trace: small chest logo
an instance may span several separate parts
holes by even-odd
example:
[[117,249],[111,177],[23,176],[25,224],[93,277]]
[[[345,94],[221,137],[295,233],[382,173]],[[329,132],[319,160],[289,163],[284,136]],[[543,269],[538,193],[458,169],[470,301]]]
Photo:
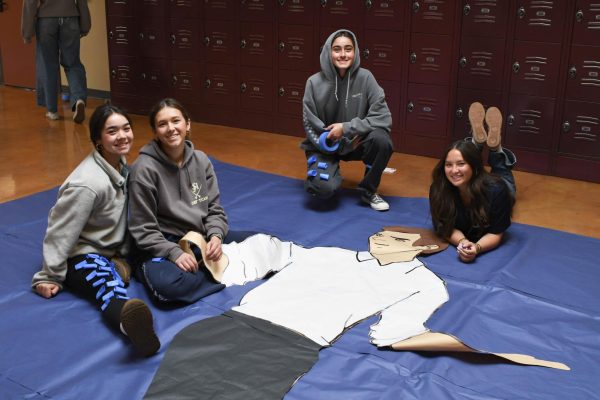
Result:
[[191,205],[195,205],[197,204],[208,200],[208,196],[201,196],[201,191],[202,185],[200,185],[196,182],[195,181],[192,185],[192,192],[194,196],[194,200],[191,203]]
[[362,93],[361,92],[359,93],[354,94],[350,97],[355,98],[362,97]]

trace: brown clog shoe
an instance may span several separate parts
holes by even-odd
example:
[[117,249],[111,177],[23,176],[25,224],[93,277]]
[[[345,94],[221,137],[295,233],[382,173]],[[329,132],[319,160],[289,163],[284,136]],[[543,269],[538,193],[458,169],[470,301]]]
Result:
[[488,126],[488,134],[486,142],[488,147],[492,150],[496,150],[500,146],[501,142],[502,115],[500,111],[497,107],[489,107],[485,115],[485,120]]
[[468,115],[471,126],[473,138],[476,144],[482,144],[486,142],[487,138],[487,134],[484,125],[485,114],[485,110],[483,106],[480,102],[475,102],[470,105]]

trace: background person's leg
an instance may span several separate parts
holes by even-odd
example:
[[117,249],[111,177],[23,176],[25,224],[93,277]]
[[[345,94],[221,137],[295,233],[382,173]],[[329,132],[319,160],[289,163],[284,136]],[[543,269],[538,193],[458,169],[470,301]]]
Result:
[[[36,31],[37,50],[36,59],[36,73],[40,80],[40,84],[43,88],[44,104],[49,112],[53,113],[57,113],[58,97],[59,65],[59,32],[59,18],[39,18],[37,22]],[[37,104],[41,103],[39,98]]]
[[76,100],[83,100],[85,104],[87,97],[87,84],[85,68],[80,59],[80,34],[79,21],[78,17],[68,17],[62,19],[62,23],[60,27],[60,35],[59,39],[60,49],[60,63],[63,67],[68,80],[70,96],[70,102],[72,110],[75,110]]

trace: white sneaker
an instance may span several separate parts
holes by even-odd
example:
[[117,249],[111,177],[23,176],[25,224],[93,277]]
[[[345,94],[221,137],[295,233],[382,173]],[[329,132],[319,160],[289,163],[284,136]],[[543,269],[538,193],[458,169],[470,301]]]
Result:
[[80,99],[76,101],[74,113],[73,116],[73,121],[76,123],[82,123],[85,119],[85,102]]
[[59,120],[60,118],[59,114],[56,112],[51,112],[47,111],[45,115],[47,119],[54,121]]
[[382,199],[380,195],[376,193],[365,192],[361,197],[361,199],[364,203],[369,204],[371,208],[377,211],[385,211],[389,210],[389,205],[386,201]]

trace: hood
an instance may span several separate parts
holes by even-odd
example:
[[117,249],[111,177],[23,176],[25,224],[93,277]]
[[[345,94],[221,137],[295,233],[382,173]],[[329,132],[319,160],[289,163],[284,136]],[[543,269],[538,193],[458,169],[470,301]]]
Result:
[[360,66],[360,53],[357,39],[353,32],[347,29],[341,29],[332,33],[327,39],[321,51],[320,58],[320,65],[322,71],[329,80],[333,80],[337,78],[337,72],[331,58],[331,52],[332,42],[335,35],[340,32],[345,31],[351,34],[352,37],[355,44],[355,59],[347,74],[349,78]]

